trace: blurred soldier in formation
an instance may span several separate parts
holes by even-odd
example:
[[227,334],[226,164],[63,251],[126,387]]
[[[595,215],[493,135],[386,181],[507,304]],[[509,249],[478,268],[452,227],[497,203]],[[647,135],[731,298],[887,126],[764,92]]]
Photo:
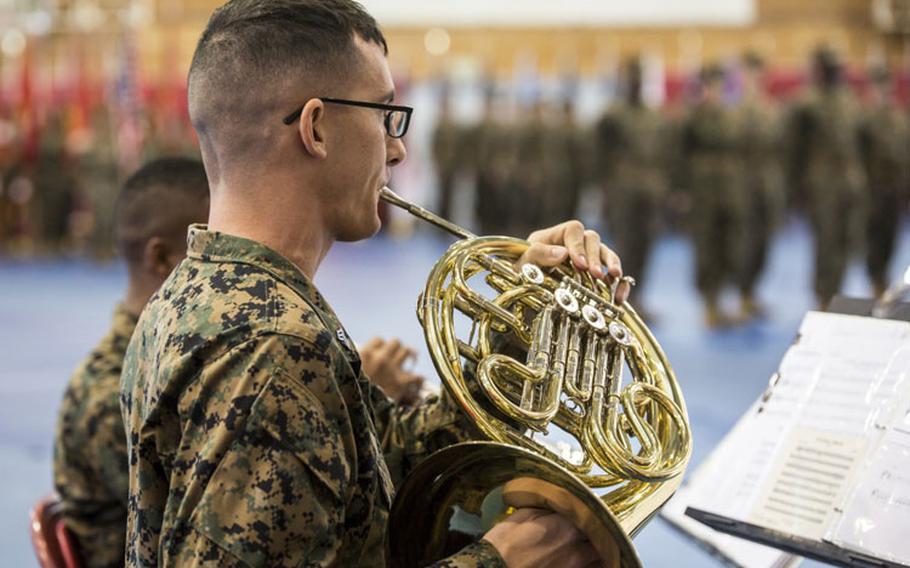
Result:
[[35,193],[32,202],[32,218],[36,220],[38,230],[39,246],[53,253],[61,252],[68,240],[70,216],[74,208],[76,200],[76,181],[66,149],[63,116],[56,112],[49,115],[47,122],[41,134],[40,143],[34,167],[34,181]]
[[442,90],[440,100],[439,117],[432,138],[432,157],[436,175],[439,200],[438,212],[443,218],[452,219],[452,205],[456,180],[462,165],[462,147],[461,130],[454,120],[451,109],[451,96],[447,87]]
[[104,258],[112,257],[115,248],[113,240],[114,232],[113,225],[114,219],[113,210],[116,199],[119,174],[112,126],[110,122],[110,114],[107,108],[101,107],[92,114],[91,144],[80,160],[81,177],[92,205],[94,227],[91,246],[97,257]]
[[862,157],[867,179],[867,195],[865,227],[867,253],[866,260],[868,273],[873,285],[876,297],[882,296],[888,285],[888,270],[893,253],[901,214],[906,208],[910,149],[907,117],[893,101],[889,70],[885,68],[876,68],[869,73],[872,80],[871,106],[866,108],[860,130],[860,140]]
[[514,218],[511,208],[512,200],[511,182],[516,160],[514,129],[499,115],[494,90],[492,85],[485,94],[483,118],[470,132],[470,166],[475,178],[475,211],[480,227],[481,235],[509,234]]
[[741,127],[742,166],[740,173],[744,187],[747,213],[744,217],[741,232],[744,238],[743,259],[740,284],[742,319],[763,315],[764,310],[755,298],[755,287],[766,265],[769,243],[783,210],[784,196],[781,144],[783,136],[783,126],[779,112],[765,90],[764,62],[758,54],[748,53],[744,59],[743,99],[737,110],[738,120]]
[[516,141],[516,162],[511,174],[510,213],[513,217],[510,226],[509,234],[526,234],[548,214],[546,209],[555,189],[552,182],[560,177],[557,170],[564,165],[563,157],[556,154],[555,140],[551,136],[555,133],[548,122],[547,109],[544,101],[537,99],[530,108],[524,110],[515,131]]
[[554,224],[559,221],[576,217],[582,187],[589,181],[594,152],[592,134],[577,123],[575,104],[571,96],[566,96],[561,102],[559,110],[559,122],[553,126],[556,154],[564,165],[561,172],[562,178],[554,180],[555,184],[551,191],[551,197],[547,205],[548,214],[543,219],[542,225]]
[[622,99],[608,109],[597,125],[598,176],[605,192],[603,212],[617,250],[622,251],[624,271],[638,280],[639,288],[645,278],[645,271],[657,231],[661,202],[667,188],[667,165],[666,128],[660,113],[646,105],[643,96],[643,77],[641,61],[636,58],[625,63],[622,81],[623,92]]
[[706,323],[713,328],[733,323],[732,319],[723,313],[719,305],[719,295],[724,284],[736,282],[741,272],[743,253],[742,229],[746,212],[745,196],[741,182],[742,163],[739,154],[740,134],[735,114],[724,105],[723,96],[725,74],[719,66],[708,66],[702,72],[699,99],[682,126],[681,147],[685,187],[691,194],[692,201],[691,220],[696,256],[696,285],[704,301]]
[[860,116],[858,105],[849,91],[842,86],[842,67],[835,53],[826,47],[820,47],[814,55],[814,73],[815,87],[812,93],[795,107],[788,127],[791,147],[788,177],[797,202],[806,208],[811,222],[815,244],[815,266],[814,289],[820,309],[825,309],[840,288],[847,264],[851,242],[852,214],[861,203],[860,196],[864,182],[864,175],[860,157],[858,129]]
[[575,124],[573,103],[567,99],[558,107],[538,99],[516,129],[517,147],[517,158],[513,174],[512,213],[518,217],[509,234],[525,234],[537,226],[556,224],[560,220],[574,217],[577,207],[580,188],[584,175],[584,160],[586,149]]

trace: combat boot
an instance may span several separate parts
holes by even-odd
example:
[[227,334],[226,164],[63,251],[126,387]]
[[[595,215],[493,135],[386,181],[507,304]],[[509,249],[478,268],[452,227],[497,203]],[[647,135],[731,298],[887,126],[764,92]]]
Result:
[[752,294],[743,294],[741,297],[740,320],[744,322],[754,319],[764,319],[767,315],[767,311],[765,307],[758,302]]
[[727,315],[723,313],[716,303],[707,303],[705,309],[705,322],[710,329],[719,329],[729,327],[733,323]]

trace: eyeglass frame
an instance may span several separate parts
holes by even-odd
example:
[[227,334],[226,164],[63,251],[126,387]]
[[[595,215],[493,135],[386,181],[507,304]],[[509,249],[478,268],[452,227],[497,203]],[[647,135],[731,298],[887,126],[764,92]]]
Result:
[[[363,101],[324,97],[318,97],[319,100],[325,103],[336,104],[382,110],[387,111],[384,120],[384,125],[388,136],[398,139],[403,137],[408,131],[413,111],[413,107]],[[393,112],[405,112],[405,125],[402,133],[396,136],[392,134],[390,120]],[[305,107],[305,104],[291,113],[283,119],[284,125],[291,125],[299,119]]]

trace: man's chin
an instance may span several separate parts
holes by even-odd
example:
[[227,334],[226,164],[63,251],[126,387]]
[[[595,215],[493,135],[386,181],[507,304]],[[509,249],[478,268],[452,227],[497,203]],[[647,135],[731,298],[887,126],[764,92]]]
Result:
[[369,225],[365,224],[357,227],[351,227],[350,230],[337,236],[337,240],[341,242],[355,242],[371,238],[378,233],[382,226],[382,222],[377,215],[373,223]]

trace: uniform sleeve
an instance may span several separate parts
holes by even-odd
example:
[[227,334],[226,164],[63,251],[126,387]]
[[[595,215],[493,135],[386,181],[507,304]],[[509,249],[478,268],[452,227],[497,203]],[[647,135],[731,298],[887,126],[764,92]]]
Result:
[[459,409],[456,404],[444,390],[440,395],[432,395],[418,406],[407,408],[395,404],[376,386],[371,387],[374,419],[384,456],[396,489],[410,471],[421,461],[436,451],[456,443],[479,438],[479,434]]
[[[303,346],[292,350],[279,339],[271,339],[261,345],[247,367],[249,375],[265,375],[267,379],[251,404],[236,396],[229,408],[249,407],[249,416],[223,456],[216,465],[188,521],[184,534],[177,534],[171,541],[175,545],[162,556],[163,565],[196,566],[324,566],[337,564],[344,533],[344,510],[351,477],[351,466],[337,419],[315,394],[333,383],[329,361],[320,350]],[[223,419],[232,419],[229,411]]]
[[506,568],[506,564],[497,551],[490,543],[484,540],[480,540],[466,547],[454,555],[433,564],[431,568]]
[[58,422],[54,456],[54,484],[63,504],[63,514],[66,525],[76,538],[83,553],[85,568],[101,568],[122,566],[123,562],[126,521],[126,503],[128,495],[128,474],[125,430],[119,408],[119,393],[116,380],[103,378],[90,384],[77,381],[68,389],[63,401]]

